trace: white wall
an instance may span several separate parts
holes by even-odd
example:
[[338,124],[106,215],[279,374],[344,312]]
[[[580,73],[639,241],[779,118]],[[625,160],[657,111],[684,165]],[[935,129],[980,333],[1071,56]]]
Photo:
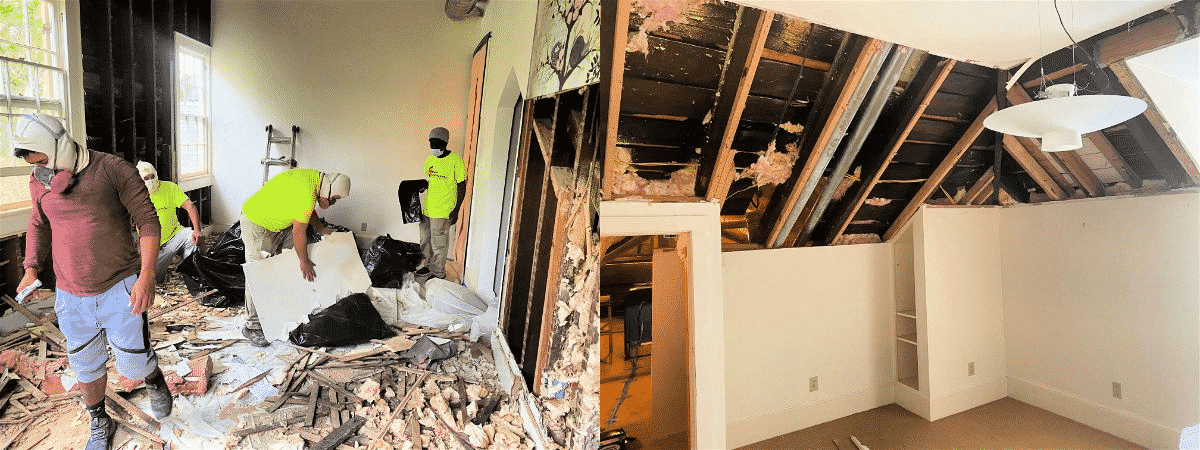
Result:
[[[262,184],[262,159],[266,145],[265,125],[270,124],[286,132],[293,123],[301,128],[297,158],[301,167],[346,173],[352,180],[352,195],[320,214],[328,220],[351,228],[363,239],[390,232],[393,237],[416,243],[420,238],[416,224],[401,225],[396,189],[400,180],[422,178],[422,162],[428,153],[427,134],[431,127],[444,126],[451,131],[450,149],[460,149],[464,138],[471,55],[480,37],[477,21],[453,22],[443,14],[444,1],[371,2],[321,1],[300,2],[215,1],[213,7],[214,221],[223,227],[237,220],[242,202]],[[366,233],[358,231],[361,222],[368,224]]]
[[[999,208],[947,208],[925,207],[921,210],[919,226],[915,231],[924,235],[920,242],[923,260],[918,278],[923,278],[922,292],[917,294],[918,302],[924,301],[924,308],[918,307],[918,317],[925,322],[923,338],[927,346],[927,380],[922,379],[922,394],[929,397],[929,420],[935,420],[1005,397],[1005,377],[1006,373],[1002,278],[998,222]],[[974,375],[968,375],[969,362],[974,362]]]
[[[729,448],[741,446],[893,402],[892,321],[894,316],[892,276],[892,246],[886,243],[858,245],[731,252],[722,254],[724,274],[727,418]],[[808,380],[813,376],[819,376],[818,391],[810,393]]]
[[[347,173],[353,180],[352,195],[321,214],[355,231],[362,246],[381,233],[410,242],[419,242],[417,224],[402,224],[395,190],[400,180],[422,178],[422,163],[427,153],[427,131],[434,126],[446,126],[451,132],[450,149],[460,150],[464,141],[472,54],[481,39],[491,32],[482,102],[465,283],[480,293],[490,293],[494,273],[513,107],[527,84],[537,2],[530,0],[492,2],[484,18],[453,23],[443,14],[444,2],[422,0],[397,2],[354,2],[338,1],[282,2],[217,1],[213,7],[214,121],[214,219],[221,228],[237,220],[241,203],[261,185],[261,159],[265,148],[265,124],[270,123],[285,130],[293,124],[301,126],[298,154],[300,166]],[[359,231],[361,222],[367,222],[367,232]]]
[[[1180,428],[1200,422],[1200,235],[1200,193],[1064,202],[1006,209],[1000,220],[1004,281],[1009,395],[1148,447],[1176,447]],[[1122,400],[1112,397],[1113,381],[1122,382]]]

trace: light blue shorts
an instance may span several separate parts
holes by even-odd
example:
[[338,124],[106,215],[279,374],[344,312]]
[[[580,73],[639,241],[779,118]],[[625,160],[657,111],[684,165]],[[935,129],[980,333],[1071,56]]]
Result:
[[97,380],[106,373],[106,366],[109,356],[104,341],[108,342],[115,357],[115,365],[118,372],[131,379],[143,379],[157,368],[157,358],[150,345],[147,318],[145,313],[133,315],[129,303],[131,291],[138,275],[132,275],[117,283],[106,291],[95,296],[78,297],[61,289],[56,290],[57,295],[55,308],[68,348],[68,360],[79,381],[85,383]]

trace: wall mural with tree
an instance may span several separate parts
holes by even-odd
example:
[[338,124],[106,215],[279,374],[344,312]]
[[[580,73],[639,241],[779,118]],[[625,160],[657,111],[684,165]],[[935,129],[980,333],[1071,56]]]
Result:
[[534,38],[534,50],[531,79],[531,97],[540,97],[576,88],[599,81],[600,35],[600,2],[596,0],[540,0],[536,34]]

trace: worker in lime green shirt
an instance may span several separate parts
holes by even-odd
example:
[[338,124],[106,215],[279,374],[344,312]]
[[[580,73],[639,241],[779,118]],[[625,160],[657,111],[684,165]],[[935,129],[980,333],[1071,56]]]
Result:
[[[150,194],[150,198],[156,210],[161,227],[160,247],[157,259],[156,280],[158,284],[164,284],[166,277],[167,267],[173,258],[178,255],[185,259],[196,250],[201,228],[198,211],[191,201],[175,183],[159,179],[156,169],[149,162],[141,161],[135,165]],[[183,208],[188,214],[192,227],[182,227],[175,211],[179,208]]]
[[446,128],[438,127],[431,130],[429,140],[431,155],[427,156],[424,165],[428,186],[425,200],[422,204],[423,216],[420,225],[422,251],[425,258],[425,266],[416,272],[417,276],[445,278],[445,262],[447,258],[450,227],[457,222],[460,208],[466,192],[466,168],[462,157],[446,149],[450,133]]
[[[315,264],[308,258],[306,229],[311,226],[323,235],[331,234],[333,229],[325,225],[316,213],[316,206],[326,210],[338,200],[347,197],[350,191],[350,177],[334,172],[323,173],[312,169],[291,169],[273,177],[242,205],[241,234],[247,263],[264,259],[263,252],[274,255],[286,248],[294,248],[302,277],[311,282],[316,277]],[[264,335],[250,292],[245,293],[247,320],[243,333],[253,345],[263,347],[270,345]]]

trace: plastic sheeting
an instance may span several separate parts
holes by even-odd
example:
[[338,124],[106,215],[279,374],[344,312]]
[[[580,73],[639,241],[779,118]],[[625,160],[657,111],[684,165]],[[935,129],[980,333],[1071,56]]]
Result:
[[480,298],[464,286],[436,278],[429,279],[424,286],[416,282],[411,274],[406,274],[402,287],[398,289],[388,288],[372,288],[367,292],[380,315],[389,325],[402,326],[406,324],[444,329],[452,332],[470,330],[469,340],[476,341],[481,336],[488,335],[498,322],[498,302],[490,298]]

